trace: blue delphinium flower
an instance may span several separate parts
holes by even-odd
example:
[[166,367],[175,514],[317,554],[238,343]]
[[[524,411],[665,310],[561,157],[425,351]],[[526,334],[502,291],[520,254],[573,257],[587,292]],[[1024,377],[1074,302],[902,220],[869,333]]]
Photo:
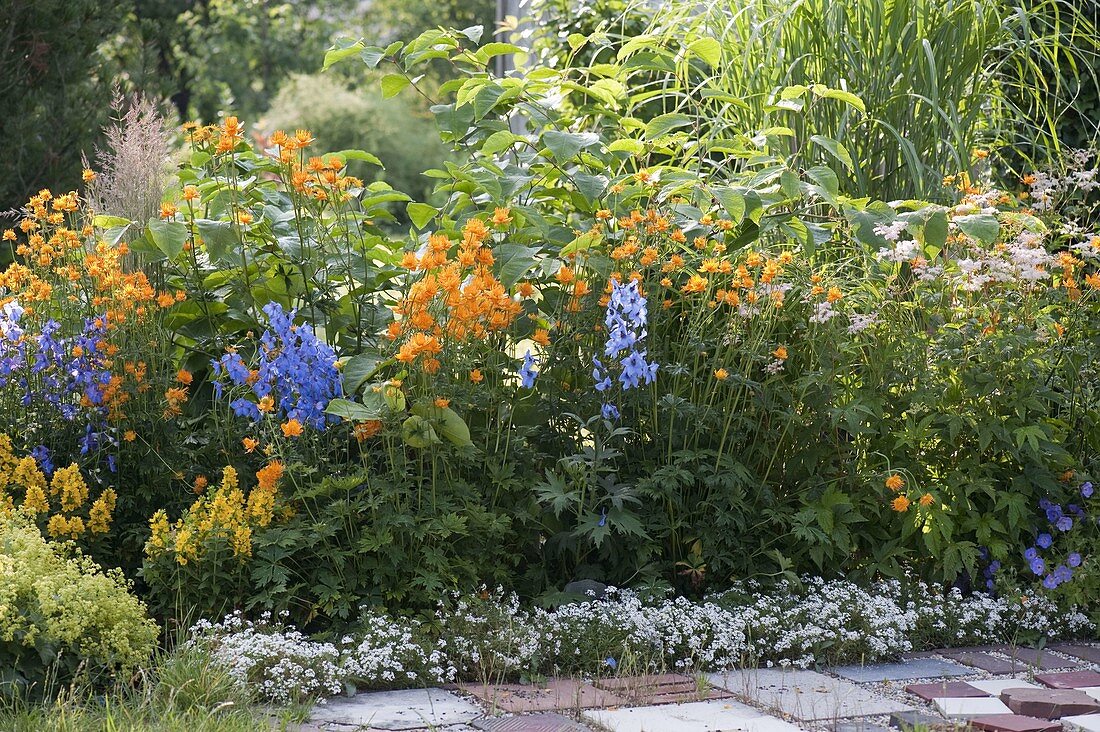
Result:
[[1056,524],[1063,516],[1063,511],[1060,505],[1051,504],[1045,509],[1047,520],[1052,524]]
[[1072,529],[1074,523],[1072,517],[1063,515],[1055,523],[1055,527],[1062,532],[1066,532]]
[[1038,557],[1038,553],[1036,547],[1029,547],[1024,553],[1024,558],[1029,562],[1033,561]]
[[617,668],[617,662],[615,658],[609,656],[605,659],[604,663],[613,670]]
[[[658,364],[648,360],[643,343],[647,335],[648,315],[647,299],[641,294],[637,281],[632,280],[625,285],[617,281],[612,283],[612,292],[607,305],[604,322],[608,335],[604,349],[604,355],[608,360],[607,366],[598,358],[594,358],[593,378],[596,390],[603,393],[609,390],[613,384],[611,373],[614,368],[619,369],[617,379],[623,390],[638,388],[644,384],[651,384],[655,381]],[[616,420],[620,414],[616,406],[605,403],[603,412],[604,418],[613,413]]]
[[[216,377],[215,392],[219,398],[223,395],[222,378],[240,387],[247,386],[256,399],[273,397],[276,417],[297,420],[316,429],[322,429],[340,418],[325,413],[329,401],[341,395],[341,383],[334,350],[317,337],[309,325],[294,325],[295,311],[286,312],[278,303],[270,303],[262,309],[269,319],[269,327],[261,336],[256,373],[254,379],[240,354],[232,351],[211,363]],[[241,396],[229,403],[235,414],[256,421],[262,415],[256,402]]]
[[52,476],[55,467],[51,459],[49,449],[44,445],[39,445],[30,451],[30,455],[36,462],[43,473],[48,477]]
[[1040,533],[1036,540],[1036,543],[1039,548],[1046,549],[1050,548],[1053,542],[1051,535],[1047,533]]
[[1046,564],[1043,559],[1036,557],[1030,560],[1030,568],[1035,575],[1042,575],[1046,570]]
[[1042,582],[1043,586],[1047,589],[1052,590],[1057,588],[1059,584],[1058,578],[1052,573],[1044,578]]
[[1082,562],[1082,557],[1078,552],[1074,552],[1069,554],[1067,558],[1067,563],[1069,567],[1074,568],[1079,567]]
[[539,372],[535,368],[537,362],[529,349],[525,354],[519,373],[522,387],[529,389],[533,388]]
[[1081,486],[1080,491],[1081,495],[1085,498],[1091,498],[1094,492],[1094,488],[1092,482],[1086,482]]

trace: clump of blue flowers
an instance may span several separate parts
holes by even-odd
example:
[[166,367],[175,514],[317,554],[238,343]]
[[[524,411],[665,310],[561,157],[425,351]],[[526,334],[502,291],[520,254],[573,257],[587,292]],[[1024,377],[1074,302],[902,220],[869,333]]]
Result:
[[[107,340],[106,316],[85,319],[79,333],[66,337],[61,334],[61,324],[53,319],[45,321],[38,334],[29,333],[21,322],[26,310],[13,300],[0,307],[0,389],[17,389],[22,407],[46,406],[54,413],[39,421],[45,423],[57,416],[66,421],[87,420],[85,430],[79,444],[81,455],[98,449],[104,440],[107,412],[105,397],[112,375],[102,346]],[[36,456],[44,470],[50,466],[47,449],[41,445]]]
[[518,373],[519,373],[522,388],[530,389],[534,387],[536,379],[539,373],[535,368],[537,362],[529,349],[525,354],[523,361]]
[[262,415],[258,402],[266,397],[273,399],[273,413],[277,418],[294,419],[316,429],[323,429],[329,424],[339,421],[339,417],[324,413],[330,401],[341,395],[341,385],[335,352],[315,334],[309,325],[294,325],[295,311],[286,312],[278,303],[270,303],[262,309],[269,321],[269,327],[262,335],[257,355],[256,375],[252,373],[238,352],[230,352],[212,362],[217,397],[222,398],[225,378],[238,387],[247,387],[251,395],[237,397],[229,404],[236,415],[258,421]]
[[603,354],[607,360],[606,364],[598,358],[593,358],[594,368],[592,373],[596,390],[605,396],[602,412],[604,419],[617,419],[620,415],[619,408],[607,397],[615,382],[611,376],[617,371],[617,381],[623,391],[654,383],[659,364],[649,360],[643,343],[647,335],[648,317],[647,299],[641,294],[637,281],[632,280],[627,284],[614,282],[604,321],[608,335]]
[[[1083,507],[1075,503],[1064,506],[1045,498],[1039,501],[1039,507],[1044,513],[1051,530],[1039,532],[1034,545],[1025,550],[1024,557],[1032,574],[1042,578],[1043,587],[1051,591],[1074,578],[1074,570],[1082,565],[1084,558],[1078,551],[1071,552],[1065,557],[1065,561],[1052,567],[1053,562],[1042,556],[1042,552],[1051,550],[1056,542],[1056,536],[1070,532],[1078,522],[1088,521],[1087,514]],[[1080,496],[1087,501],[1094,495],[1094,489],[1091,482],[1084,482],[1079,489]]]

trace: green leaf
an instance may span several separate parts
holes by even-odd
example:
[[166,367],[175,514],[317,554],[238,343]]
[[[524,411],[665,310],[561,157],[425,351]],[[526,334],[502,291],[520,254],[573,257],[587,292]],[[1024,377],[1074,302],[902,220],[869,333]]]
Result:
[[531,247],[510,243],[494,246],[493,252],[500,281],[506,287],[510,287],[517,283],[537,262],[538,247]]
[[710,37],[696,39],[688,45],[688,51],[697,56],[712,67],[717,67],[721,61],[722,51],[721,43],[717,39]]
[[351,41],[348,39],[337,40],[336,44],[325,53],[322,70],[326,70],[334,64],[339,62],[362,51],[366,47],[361,40]]
[[204,219],[196,219],[194,223],[197,233],[202,239],[207,252],[213,262],[223,260],[228,250],[236,248],[239,243],[237,235],[230,222]]
[[494,83],[487,83],[479,88],[473,99],[473,106],[475,115],[475,119],[480,120],[493,108],[505,93],[505,89],[498,84]]
[[715,197],[726,212],[728,217],[736,224],[740,223],[744,216],[746,206],[744,196],[739,192],[727,187],[714,187],[711,192]]
[[839,181],[835,172],[830,168],[823,166],[815,166],[806,171],[807,176],[823,189],[831,195],[835,197],[839,194]]
[[380,83],[382,94],[384,99],[392,98],[398,94],[410,84],[409,78],[404,75],[395,73],[393,74],[388,74],[381,79]]
[[945,211],[941,209],[937,209],[930,214],[924,226],[924,241],[925,245],[934,247],[939,252],[945,244],[948,234],[948,223]]
[[440,440],[435,430],[429,421],[419,415],[412,415],[406,419],[402,425],[402,437],[405,443],[414,448],[422,449],[434,444],[438,444]]
[[181,253],[188,237],[188,230],[186,225],[181,222],[163,220],[151,217],[147,225],[147,230],[152,241],[156,246],[170,261]]
[[407,214],[414,225],[417,229],[422,229],[436,216],[438,212],[436,208],[428,204],[416,202],[409,202],[406,207]]
[[977,214],[973,215],[955,217],[954,221],[964,233],[985,244],[993,244],[998,237],[1000,230],[1000,223],[993,214]]
[[452,409],[448,407],[441,407],[431,404],[421,403],[413,406],[411,410],[414,415],[428,419],[436,433],[457,446],[472,446],[470,431],[468,426],[460,416]]
[[841,101],[857,109],[866,115],[866,108],[863,100],[856,95],[847,91],[827,88],[822,91],[818,91],[817,84],[813,89],[814,93],[825,98],[833,99]]
[[547,130],[541,137],[542,142],[555,158],[562,162],[571,159],[582,149],[595,145],[599,142],[599,136],[594,133],[580,133],[562,132],[554,130]]
[[682,127],[690,125],[692,120],[688,115],[680,113],[669,113],[654,118],[646,124],[645,132],[647,139],[654,139],[666,136],[673,130]]
[[506,130],[502,130],[494,133],[487,138],[482,144],[481,151],[488,155],[494,155],[502,151],[511,147],[520,138],[514,134]]
[[625,151],[635,155],[639,155],[643,153],[645,149],[645,145],[641,141],[627,138],[612,141],[607,147],[608,151],[613,152]]
[[370,46],[362,49],[359,55],[364,64],[369,68],[373,69],[377,67],[380,62],[388,55],[387,49],[383,49],[379,47]]
[[844,165],[845,167],[854,172],[854,166],[852,158],[850,154],[843,144],[830,138],[820,135],[814,135],[809,139],[826,150],[829,154]]
[[345,162],[352,160],[364,162],[384,168],[380,159],[376,156],[368,152],[357,149],[349,149],[325,154],[321,158],[327,162],[335,158],[339,158]]
[[93,217],[93,226],[100,229],[105,229],[128,226],[132,223],[131,220],[122,217],[99,214]]
[[365,382],[373,375],[381,361],[380,357],[374,354],[363,353],[352,357],[344,364],[341,370],[341,377],[344,395],[354,396]]
[[524,49],[516,45],[503,42],[490,42],[481,47],[477,50],[476,55],[483,62],[495,56],[518,53],[527,53]]
[[363,405],[356,402],[340,398],[331,400],[325,410],[326,413],[334,415],[350,421],[363,421],[379,419],[381,415]]
[[573,179],[579,192],[589,201],[594,201],[602,195],[608,184],[608,179],[602,175],[594,175],[582,173],[577,173],[573,175]]
[[589,231],[575,238],[569,243],[562,247],[558,255],[564,257],[587,250],[598,244],[602,241],[602,235],[597,232]]

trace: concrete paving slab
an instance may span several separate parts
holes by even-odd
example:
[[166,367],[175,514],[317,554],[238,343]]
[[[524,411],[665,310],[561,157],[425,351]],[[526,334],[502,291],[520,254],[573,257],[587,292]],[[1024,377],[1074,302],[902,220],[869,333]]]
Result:
[[708,679],[714,685],[728,690],[762,706],[775,709],[803,721],[832,720],[841,718],[888,714],[914,708],[904,703],[878,694],[850,682],[811,671],[767,669],[733,671],[723,674],[709,674]]
[[709,700],[700,702],[654,706],[586,710],[581,713],[583,719],[616,732],[797,732],[799,727],[774,717],[769,717],[750,707],[726,700]]
[[861,666],[855,665],[833,667],[828,670],[849,680],[862,683],[888,681],[896,681],[968,675],[974,673],[972,669],[955,663],[933,659],[915,659],[909,661]]
[[309,721],[315,724],[327,724],[352,725],[382,730],[412,730],[471,722],[484,715],[480,708],[452,693],[441,689],[424,689],[362,693],[350,698],[334,699],[313,708]]

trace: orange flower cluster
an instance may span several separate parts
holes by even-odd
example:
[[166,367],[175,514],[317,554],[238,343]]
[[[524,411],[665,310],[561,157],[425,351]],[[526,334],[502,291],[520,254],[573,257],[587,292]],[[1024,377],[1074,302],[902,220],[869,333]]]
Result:
[[470,219],[466,224],[455,258],[451,259],[452,242],[447,236],[438,234],[431,236],[424,252],[419,256],[413,252],[406,253],[402,264],[407,270],[424,273],[412,283],[407,294],[393,309],[398,318],[390,325],[387,335],[392,341],[400,341],[396,359],[410,366],[417,363],[426,373],[436,373],[440,367],[439,356],[445,340],[462,343],[472,339],[484,339],[489,333],[505,331],[522,311],[522,305],[514,300],[492,271],[494,260],[491,248],[486,244],[491,232],[481,219]]

